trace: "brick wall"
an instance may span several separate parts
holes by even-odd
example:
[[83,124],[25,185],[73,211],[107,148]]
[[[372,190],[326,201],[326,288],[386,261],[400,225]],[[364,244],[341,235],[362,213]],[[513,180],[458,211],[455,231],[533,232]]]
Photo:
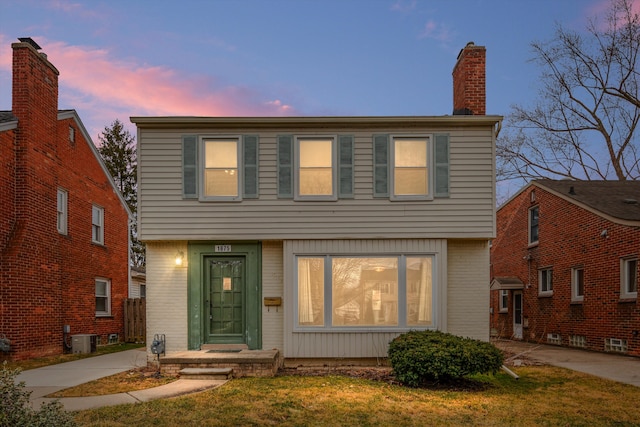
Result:
[[[525,285],[523,315],[527,324],[523,332],[525,340],[547,342],[547,334],[560,334],[563,345],[569,345],[570,336],[585,336],[586,348],[603,352],[605,338],[616,338],[628,341],[628,354],[640,356],[640,310],[636,300],[624,300],[620,298],[620,257],[640,254],[640,228],[617,224],[539,188],[530,186],[497,212],[498,237],[493,243],[491,251],[491,276],[517,276]],[[492,291],[491,302],[492,309],[491,328],[503,337],[511,337],[513,317],[511,291],[509,297],[509,313],[498,313],[498,291]],[[583,302],[571,302],[571,272],[574,267],[584,268],[585,286]],[[539,244],[528,247],[528,210],[533,205],[539,206]],[[538,269],[547,267],[553,270],[553,295],[541,297],[538,292]],[[531,202],[531,191],[535,191],[535,201]],[[601,234],[606,228],[607,236]]]
[[[7,356],[17,359],[61,353],[63,349],[63,325],[70,325],[72,334],[91,333],[100,335],[104,341],[110,333],[123,334],[122,302],[128,293],[128,221],[127,214],[90,146],[91,142],[84,139],[75,119],[58,120],[57,102],[58,90],[58,71],[29,43],[14,43],[13,114],[19,119],[16,131],[1,132],[3,158],[15,159],[15,169],[2,169],[3,189],[1,193],[2,216],[1,245],[0,331],[11,341],[12,352]],[[112,317],[95,318],[95,281],[96,276],[111,279]],[[105,209],[105,245],[91,244],[91,208],[93,202]],[[56,232],[57,189],[61,187],[68,191],[68,232],[66,236]],[[75,143],[69,142],[69,126],[76,126]]]

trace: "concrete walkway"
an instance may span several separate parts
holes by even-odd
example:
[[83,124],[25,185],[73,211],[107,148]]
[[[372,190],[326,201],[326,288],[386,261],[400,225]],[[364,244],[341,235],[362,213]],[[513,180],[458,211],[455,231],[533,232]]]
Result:
[[514,361],[519,356],[525,356],[545,364],[561,367],[615,381],[640,387],[640,358],[625,356],[620,354],[602,353],[558,346],[505,340],[492,341],[497,347],[515,354]]
[[187,380],[181,379],[165,385],[145,390],[101,396],[66,398],[54,399],[44,397],[54,392],[147,365],[145,348],[126,351],[91,357],[74,361],[23,371],[16,377],[16,382],[24,382],[26,390],[31,392],[30,400],[34,408],[39,408],[43,403],[55,400],[59,400],[66,410],[72,411],[89,409],[120,404],[145,402],[151,400],[178,396],[201,391],[219,386],[227,382],[223,380]]

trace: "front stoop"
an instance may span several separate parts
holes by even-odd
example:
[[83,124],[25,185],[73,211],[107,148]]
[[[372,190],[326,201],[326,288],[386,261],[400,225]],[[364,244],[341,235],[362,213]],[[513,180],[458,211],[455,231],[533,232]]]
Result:
[[[230,375],[236,378],[245,377],[263,377],[274,376],[282,365],[282,358],[278,350],[248,350],[226,349],[227,351],[204,350],[170,353],[160,359],[160,370],[162,374],[171,375],[181,375],[181,371],[188,369],[210,370],[215,369],[231,369]],[[204,371],[195,371],[194,375],[201,375]]]
[[183,379],[206,380],[227,380],[233,377],[233,368],[184,368],[179,371],[180,378]]

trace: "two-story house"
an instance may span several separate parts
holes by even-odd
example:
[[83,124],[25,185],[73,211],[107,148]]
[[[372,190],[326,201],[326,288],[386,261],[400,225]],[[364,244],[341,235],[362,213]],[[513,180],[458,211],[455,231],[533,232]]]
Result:
[[640,257],[640,181],[580,181],[543,179],[532,181],[497,210],[497,236],[491,246],[491,326],[493,334],[500,337],[570,346],[599,351],[616,351],[640,356],[640,309],[637,301],[638,279],[638,261]]
[[18,359],[61,353],[72,346],[71,335],[92,334],[101,343],[120,339],[123,333],[123,300],[128,296],[128,246],[130,213],[75,110],[58,110],[58,71],[31,38],[25,38],[13,45],[13,69],[12,110],[0,113],[0,332],[10,343],[10,351],[0,357]]
[[147,320],[148,342],[156,334],[165,334],[167,353],[199,349],[206,344],[244,344],[250,349],[278,349],[285,359],[386,357],[389,342],[405,330],[436,329],[488,341],[489,271],[489,241],[495,233],[495,137],[501,117],[485,114],[485,48],[470,43],[461,51],[454,72],[454,115],[406,117],[131,117],[138,129],[139,189],[139,236],[147,245]]

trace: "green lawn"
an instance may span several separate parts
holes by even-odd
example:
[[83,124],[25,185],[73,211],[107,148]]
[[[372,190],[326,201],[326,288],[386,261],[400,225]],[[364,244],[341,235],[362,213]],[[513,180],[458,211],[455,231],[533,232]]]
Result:
[[349,378],[341,376],[282,376],[271,378],[251,378],[235,379],[216,389],[185,397],[78,412],[75,419],[83,426],[258,426],[267,425],[290,426],[438,426],[442,425],[517,426],[640,426],[640,388],[621,384],[564,369],[544,366],[532,366],[513,369],[521,376],[518,381],[501,372],[493,376],[478,376],[473,378],[483,383],[464,391],[454,388],[412,389],[379,381]]

